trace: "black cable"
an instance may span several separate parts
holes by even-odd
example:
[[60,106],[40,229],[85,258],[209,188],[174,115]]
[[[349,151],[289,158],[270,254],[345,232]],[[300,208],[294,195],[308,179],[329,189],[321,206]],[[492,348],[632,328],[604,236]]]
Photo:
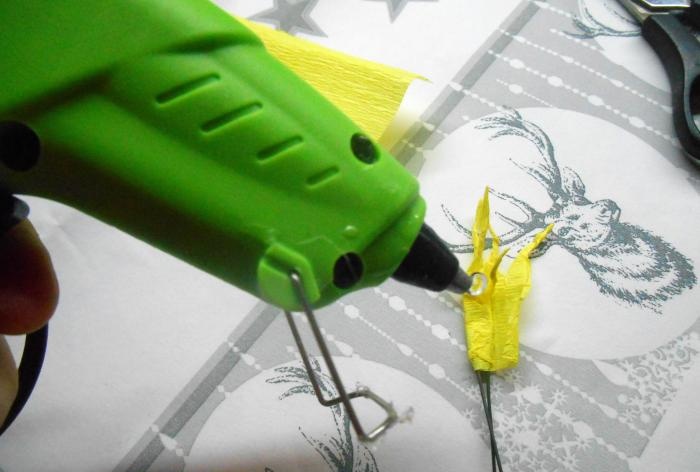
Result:
[[31,395],[40,374],[45,356],[48,336],[48,324],[40,329],[32,333],[26,335],[25,343],[22,356],[18,370],[18,392],[11,406],[8,414],[4,422],[0,427],[0,436],[12,424],[22,410]]
[[0,194],[0,232],[6,232],[23,220],[26,219],[29,213],[29,206],[23,201],[10,195]]
[[[4,433],[17,417],[27,402],[36,384],[42,368],[46,350],[48,334],[48,324],[40,329],[26,335],[24,348],[18,371],[18,392],[10,408],[8,415],[0,427],[0,436]],[[7,231],[28,216],[29,209],[26,203],[12,196],[0,196],[0,232]]]

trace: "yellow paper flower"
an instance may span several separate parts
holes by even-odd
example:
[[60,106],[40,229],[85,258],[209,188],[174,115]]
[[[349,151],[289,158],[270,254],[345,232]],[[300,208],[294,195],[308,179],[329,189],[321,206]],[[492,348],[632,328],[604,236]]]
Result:
[[[530,254],[544,240],[551,230],[553,225],[549,226],[535,236],[532,241],[517,254],[506,273],[499,271],[500,265],[507,250],[500,252],[500,240],[491,227],[489,219],[488,187],[477,207],[475,222],[472,231],[472,236],[474,249],[473,260],[467,271],[472,274],[478,271],[487,277],[488,284],[484,292],[476,297],[465,293],[463,300],[465,319],[465,328],[468,347],[468,357],[476,371],[494,371],[512,367],[517,364],[519,356],[519,321],[521,305],[531,287],[531,277]],[[492,238],[491,250],[488,259],[484,260],[487,233]]]

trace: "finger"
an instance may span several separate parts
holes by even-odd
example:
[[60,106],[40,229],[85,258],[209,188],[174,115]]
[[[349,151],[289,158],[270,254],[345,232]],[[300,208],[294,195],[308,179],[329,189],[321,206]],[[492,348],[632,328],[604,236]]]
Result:
[[58,299],[58,285],[48,252],[41,242],[34,228],[28,221],[24,220],[0,236],[0,334],[21,334],[35,331],[44,325],[54,312]]
[[4,337],[0,335],[0,425],[4,422],[6,416],[16,396],[18,387],[18,380],[17,371],[13,357],[7,344]]

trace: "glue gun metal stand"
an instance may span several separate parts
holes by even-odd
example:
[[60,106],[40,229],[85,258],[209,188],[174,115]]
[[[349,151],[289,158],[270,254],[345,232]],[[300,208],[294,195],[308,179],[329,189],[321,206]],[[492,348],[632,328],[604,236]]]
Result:
[[[65,203],[135,236],[289,312],[322,307],[352,291],[378,285],[390,277],[433,290],[453,289],[462,293],[470,288],[472,279],[461,272],[454,256],[423,222],[426,209],[415,178],[339,110],[269,54],[254,33],[207,0],[4,0],[0,5],[2,47],[0,57],[0,190],[8,194],[30,194]],[[360,438],[373,439],[387,427],[364,434],[348,400],[362,395],[387,406],[365,391],[346,394],[324,344],[321,348],[338,387],[339,400],[347,407]],[[316,380],[303,351],[310,378]]]

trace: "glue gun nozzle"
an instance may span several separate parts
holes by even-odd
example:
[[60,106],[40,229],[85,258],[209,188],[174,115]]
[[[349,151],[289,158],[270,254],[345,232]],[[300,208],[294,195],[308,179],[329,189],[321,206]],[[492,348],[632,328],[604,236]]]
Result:
[[434,291],[448,290],[460,294],[468,293],[473,296],[483,293],[488,279],[482,274],[468,274],[459,267],[459,262],[446,243],[440,239],[436,233],[428,225],[424,224],[407,255],[392,276],[400,281]]
[[488,278],[483,274],[479,272],[476,272],[470,275],[460,269],[459,268],[453,280],[447,288],[450,291],[459,294],[463,294],[467,293],[472,296],[478,296],[484,293],[488,284]]
[[458,269],[453,279],[447,289],[452,292],[459,294],[461,294],[469,292],[472,286],[473,282],[473,278],[463,271],[464,270]]

